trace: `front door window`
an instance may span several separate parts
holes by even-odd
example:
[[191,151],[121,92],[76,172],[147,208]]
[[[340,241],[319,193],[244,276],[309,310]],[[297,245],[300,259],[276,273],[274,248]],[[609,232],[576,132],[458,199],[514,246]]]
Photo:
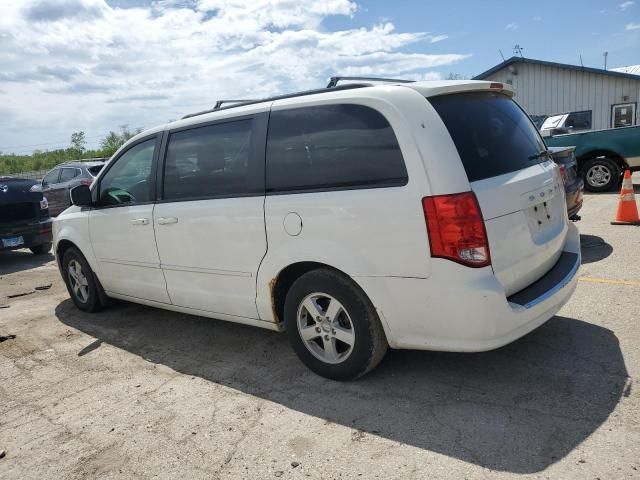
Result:
[[104,206],[144,203],[152,201],[153,182],[151,177],[154,151],[156,140],[150,139],[134,146],[122,155],[103,177],[100,183],[100,204]]

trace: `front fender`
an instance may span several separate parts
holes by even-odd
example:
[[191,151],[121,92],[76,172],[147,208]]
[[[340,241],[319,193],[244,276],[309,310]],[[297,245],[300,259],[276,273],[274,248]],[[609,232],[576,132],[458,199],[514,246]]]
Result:
[[58,248],[61,242],[68,241],[75,245],[81,252],[84,256],[92,269],[98,276],[99,272],[99,265],[96,258],[90,241],[89,222],[90,209],[73,206],[67,209],[53,221],[53,232],[54,250],[59,266],[62,260],[58,255]]

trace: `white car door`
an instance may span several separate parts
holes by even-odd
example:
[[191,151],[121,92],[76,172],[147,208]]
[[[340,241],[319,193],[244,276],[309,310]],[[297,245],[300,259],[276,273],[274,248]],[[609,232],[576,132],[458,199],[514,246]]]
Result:
[[267,249],[264,222],[264,148],[266,130],[266,112],[212,123],[181,128],[169,132],[163,170],[162,200],[157,204],[154,213],[154,223],[159,254],[172,304],[203,311],[254,319],[258,318],[255,302],[257,269]]
[[98,190],[98,206],[90,212],[89,219],[90,237],[94,252],[99,264],[99,278],[106,291],[130,297],[166,303],[170,303],[155,242],[153,223],[153,214],[155,195],[155,168],[157,152],[160,142],[160,134],[135,143],[108,164],[106,173],[99,179]]

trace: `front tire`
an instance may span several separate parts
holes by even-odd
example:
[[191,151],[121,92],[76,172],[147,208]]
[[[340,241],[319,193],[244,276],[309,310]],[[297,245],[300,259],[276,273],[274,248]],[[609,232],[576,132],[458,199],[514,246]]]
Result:
[[337,272],[327,269],[317,269],[304,274],[294,282],[287,294],[284,309],[284,320],[289,340],[294,350],[303,363],[311,370],[317,374],[333,380],[346,380],[355,379],[369,372],[381,361],[388,347],[385,335],[378,316],[374,307],[361,289],[348,278]]
[[93,272],[83,255],[76,248],[72,247],[64,253],[62,264],[62,272],[65,283],[72,300],[78,309],[87,312],[95,312],[100,310],[101,306],[98,288]]
[[605,157],[600,157],[586,161],[582,169],[583,178],[585,187],[588,191],[595,192],[603,192],[611,190],[617,186],[621,177],[622,171],[619,165],[612,159]]
[[30,247],[31,252],[36,255],[41,255],[48,254],[50,251],[52,247],[52,243],[46,243],[44,244],[39,245],[32,247]]

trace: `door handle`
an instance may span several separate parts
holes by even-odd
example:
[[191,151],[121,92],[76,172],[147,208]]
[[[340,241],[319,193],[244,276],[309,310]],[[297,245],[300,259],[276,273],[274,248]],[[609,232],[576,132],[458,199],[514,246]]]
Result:
[[130,222],[133,225],[147,225],[149,224],[149,220],[146,218],[139,218],[135,219],[131,219]]
[[158,218],[157,223],[160,225],[165,225],[178,223],[178,218],[174,217],[162,217]]

